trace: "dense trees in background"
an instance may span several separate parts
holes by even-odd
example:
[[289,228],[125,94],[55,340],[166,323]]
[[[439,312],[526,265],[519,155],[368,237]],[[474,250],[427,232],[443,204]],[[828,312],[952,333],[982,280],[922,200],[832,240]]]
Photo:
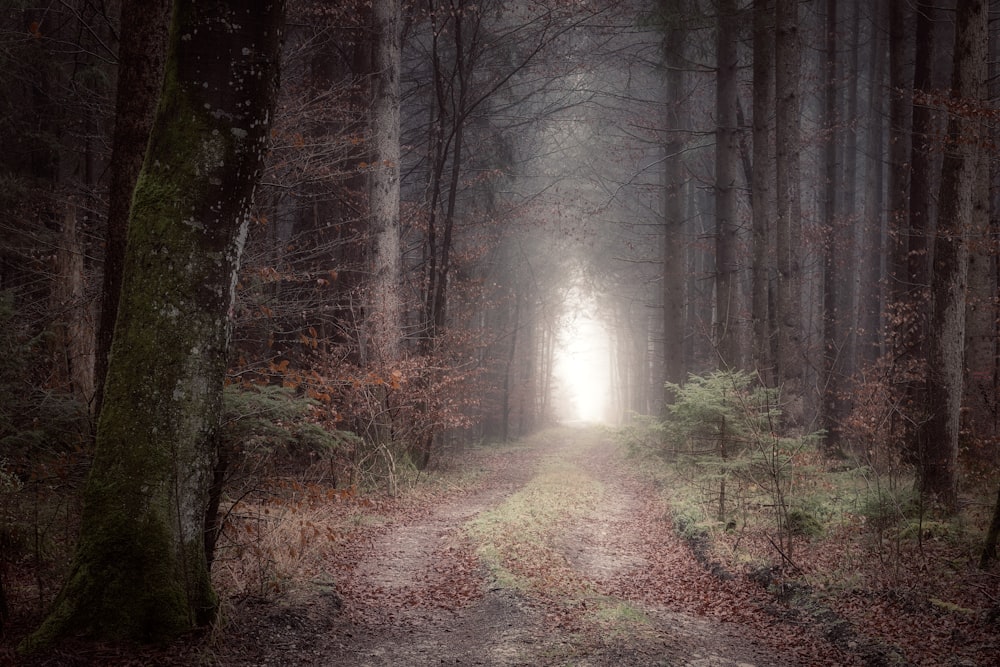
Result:
[[[297,403],[303,420],[331,438],[294,438],[281,449],[286,463],[325,459],[343,486],[393,478],[399,465],[429,466],[443,448],[468,440],[516,437],[566,415],[556,360],[576,311],[605,324],[610,346],[610,420],[660,414],[688,376],[718,369],[749,371],[755,382],[780,391],[784,429],[823,432],[827,451],[882,452],[917,471],[923,497],[954,510],[964,464],[996,465],[998,422],[996,120],[987,68],[999,40],[986,22],[987,3],[830,0],[675,0],[567,3],[436,0],[335,3],[290,1],[269,145],[231,306],[215,318],[233,329],[226,364],[226,405],[204,419],[246,424],[277,391]],[[118,309],[143,305],[115,297],[125,272],[125,221],[132,206],[129,263],[146,261],[148,272],[177,273],[183,266],[153,267],[160,249],[138,253],[142,187],[134,184],[163,76],[168,3],[74,1],[4,8],[0,50],[0,184],[0,340],[6,361],[0,371],[0,472],[79,485],[83,468],[101,469],[92,442],[110,438],[107,400],[122,402],[127,351],[107,353]],[[257,464],[239,444],[222,443],[214,476],[218,484],[245,475]],[[206,522],[216,521],[217,483]]]

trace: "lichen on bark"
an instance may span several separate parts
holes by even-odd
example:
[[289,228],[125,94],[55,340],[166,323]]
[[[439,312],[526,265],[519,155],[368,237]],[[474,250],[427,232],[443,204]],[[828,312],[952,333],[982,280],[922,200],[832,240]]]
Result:
[[86,486],[80,538],[70,575],[43,626],[22,645],[23,652],[41,648],[67,635],[149,642],[164,642],[213,619],[216,606],[204,550],[204,522],[215,457],[215,431],[219,424],[228,339],[228,314],[248,218],[247,212],[261,167],[276,83],[283,3],[219,2],[208,6],[188,0],[179,0],[175,6],[164,86],[146,158],[133,197],[121,294],[92,469]]

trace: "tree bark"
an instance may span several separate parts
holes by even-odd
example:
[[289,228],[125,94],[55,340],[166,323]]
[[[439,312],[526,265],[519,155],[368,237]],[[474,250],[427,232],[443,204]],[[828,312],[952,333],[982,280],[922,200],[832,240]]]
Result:
[[130,215],[122,290],[92,468],[85,488],[80,537],[68,579],[41,628],[22,645],[22,650],[37,649],[67,636],[163,643],[214,618],[216,601],[208,575],[204,535],[229,337],[229,320],[240,259],[249,224],[249,208],[265,155],[276,84],[283,2],[261,3],[244,0],[206,4],[192,0],[177,0],[173,17],[164,87]]
[[997,442],[998,397],[995,389],[998,385],[998,318],[997,241],[998,223],[990,220],[989,191],[990,169],[987,156],[981,155],[974,188],[973,216],[969,247],[968,292],[965,317],[966,323],[964,396],[962,403],[964,409],[963,430],[967,435],[970,453],[982,464],[994,464],[996,459],[993,451]]
[[774,378],[771,348],[771,334],[769,306],[773,265],[771,247],[773,221],[776,216],[773,182],[775,177],[772,146],[773,130],[772,118],[775,107],[773,28],[774,30],[774,0],[755,0],[753,22],[753,158],[751,182],[752,206],[751,255],[752,276],[751,297],[752,341],[751,350],[753,365],[767,386],[773,386]]
[[371,172],[369,177],[370,245],[368,256],[370,277],[364,331],[368,343],[361,344],[369,349],[368,359],[374,372],[386,382],[378,387],[381,411],[374,421],[377,439],[382,443],[391,440],[393,431],[390,388],[397,380],[392,375],[399,372],[393,365],[399,358],[402,339],[402,305],[400,299],[401,254],[400,243],[400,125],[401,12],[399,0],[375,0],[372,13],[375,27],[375,38],[372,61],[372,120],[370,129],[372,156]]
[[[665,69],[665,127],[667,134],[664,146],[663,237],[663,332],[664,374],[663,381],[679,385],[687,378],[684,355],[685,309],[685,252],[683,235],[684,219],[684,181],[685,165],[681,155],[684,146],[683,127],[684,47],[686,31],[680,28],[678,16],[682,10],[681,3],[676,0],[662,0],[661,11],[668,24],[663,43]],[[672,402],[672,396],[663,394],[664,404]]]
[[[885,223],[885,208],[884,189],[886,173],[885,120],[887,116],[886,97],[883,90],[885,80],[887,44],[883,31],[875,27],[870,33],[870,83],[868,89],[869,103],[865,191],[861,252],[859,258],[862,276],[859,289],[858,324],[858,364],[863,367],[872,365],[882,352],[882,302],[884,291],[882,263],[885,246],[883,239]],[[882,3],[873,10],[871,17],[873,26],[883,26],[888,20],[887,3]]]
[[1000,489],[998,489],[997,497],[991,521],[984,543],[979,563],[979,568],[984,569],[988,568],[991,562],[996,559],[997,544],[1000,539]]
[[53,328],[54,338],[52,347],[57,357],[55,365],[55,377],[68,388],[74,397],[84,405],[90,404],[94,394],[94,316],[90,301],[86,298],[85,271],[85,249],[78,205],[72,195],[64,205],[62,225],[58,249],[55,255],[55,279],[50,300],[50,307],[55,319]]
[[776,299],[778,335],[778,351],[777,360],[779,381],[791,391],[800,391],[803,368],[800,265],[798,260],[801,217],[799,170],[800,133],[799,122],[800,95],[799,90],[800,53],[798,29],[798,0],[777,0],[775,54],[777,103],[775,132],[776,144],[777,225],[776,232],[776,264],[777,272]]
[[123,0],[120,12],[120,20],[115,124],[112,140],[112,153],[109,168],[109,200],[103,264],[103,293],[97,333],[94,368],[95,388],[93,404],[94,414],[99,415],[103,398],[104,382],[115,321],[117,316],[126,243],[126,233],[134,188],[145,154],[161,88],[172,4],[172,0]]
[[716,256],[714,340],[719,369],[736,369],[739,365],[739,338],[737,329],[738,295],[736,280],[736,229],[736,167],[739,155],[737,140],[737,54],[738,28],[737,3],[733,0],[722,0],[720,4],[717,31],[716,114],[715,179],[715,246]]
[[855,352],[856,310],[859,276],[857,261],[858,250],[856,241],[858,193],[863,192],[863,185],[857,181],[859,156],[858,149],[858,132],[860,125],[858,114],[860,79],[859,65],[860,53],[861,9],[859,0],[852,0],[845,4],[844,20],[849,22],[841,47],[849,49],[841,80],[846,79],[846,96],[843,115],[839,127],[843,137],[841,149],[842,181],[839,231],[841,242],[837,245],[841,267],[848,267],[837,291],[837,339],[841,350],[834,372],[838,383],[837,394],[839,398],[835,419],[839,422],[845,418],[849,409],[849,403],[844,397],[850,394],[849,380],[856,368]]
[[[838,335],[840,319],[844,314],[839,311],[839,291],[845,288],[840,273],[840,242],[843,235],[841,225],[846,222],[838,216],[837,199],[843,186],[840,181],[841,171],[838,161],[837,143],[840,136],[837,114],[838,101],[837,68],[838,39],[837,30],[837,0],[827,0],[825,35],[826,56],[825,119],[828,134],[824,148],[824,166],[825,174],[823,215],[825,231],[823,251],[822,384],[820,423],[826,433],[825,442],[828,447],[835,446],[839,438],[839,386],[838,369],[842,346]],[[846,183],[846,188],[852,188],[852,183]],[[853,157],[845,155],[845,160]]]
[[[983,154],[978,177],[987,181],[977,187],[977,193],[989,195],[990,201],[976,206],[977,213],[970,250],[969,285],[969,300],[967,304],[966,396],[963,402],[967,409],[964,427],[970,438],[970,457],[974,464],[995,465],[1000,462],[1000,452],[996,446],[1000,432],[1000,400],[995,389],[1000,383],[1000,281],[1000,222],[994,214],[1000,209],[1000,168],[990,155]],[[996,79],[1000,71],[1000,35],[994,30],[990,34],[989,55],[989,85],[986,93],[987,99],[995,99],[1000,92],[1000,82]],[[995,144],[1000,134],[995,126],[983,129],[990,134],[985,139]]]
[[932,1],[922,0],[916,4],[916,56],[913,81],[912,140],[910,161],[911,183],[906,252],[907,272],[906,287],[908,294],[907,300],[913,309],[916,321],[905,329],[910,333],[903,341],[904,349],[910,357],[923,357],[920,346],[926,339],[925,324],[919,324],[919,315],[926,312],[930,266],[929,259],[930,243],[936,204],[934,194],[937,190],[939,182],[935,175],[935,136],[939,124],[931,104],[920,96],[933,94],[934,88],[933,71],[936,59],[941,55],[937,46],[935,25],[939,11]]
[[958,455],[963,391],[967,281],[969,258],[968,234],[975,216],[977,179],[982,123],[976,108],[981,105],[987,76],[986,69],[988,46],[988,3],[983,0],[962,0],[957,4],[952,99],[956,104],[949,122],[939,202],[940,207],[934,244],[928,348],[930,352],[924,386],[929,416],[918,431],[921,494],[926,499],[937,500],[947,512],[957,512]]
[[888,281],[887,300],[893,327],[897,325],[901,304],[905,303],[907,292],[907,232],[909,213],[910,171],[908,167],[910,156],[912,117],[912,106],[910,96],[906,93],[912,88],[913,76],[911,25],[913,20],[908,8],[908,0],[890,0],[889,15],[889,46],[890,54],[889,77],[889,100],[888,207],[889,222],[887,267]]

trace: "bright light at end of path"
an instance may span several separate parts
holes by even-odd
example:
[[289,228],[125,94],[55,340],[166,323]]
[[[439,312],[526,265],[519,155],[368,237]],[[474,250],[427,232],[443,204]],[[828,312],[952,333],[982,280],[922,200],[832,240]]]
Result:
[[562,403],[566,418],[592,422],[602,422],[608,419],[608,410],[610,382],[609,361],[609,342],[607,332],[601,324],[580,311],[567,325],[560,337],[560,346],[557,358],[556,372],[560,380],[559,385],[565,392]]

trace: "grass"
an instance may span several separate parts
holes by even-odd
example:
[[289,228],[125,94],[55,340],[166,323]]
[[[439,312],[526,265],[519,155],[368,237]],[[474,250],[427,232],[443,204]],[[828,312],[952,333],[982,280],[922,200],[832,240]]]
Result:
[[564,554],[563,547],[572,530],[579,529],[580,521],[600,510],[606,494],[605,486],[575,462],[606,435],[594,429],[582,432],[546,432],[527,443],[542,447],[547,442],[573,442],[576,449],[570,456],[557,455],[543,461],[534,477],[522,488],[492,510],[482,513],[465,525],[466,534],[478,545],[477,554],[489,570],[494,586],[510,589],[543,601],[551,609],[566,612],[583,610],[582,621],[600,626],[604,633],[627,635],[650,623],[644,612],[628,602],[598,594],[592,582],[575,570]]
[[576,580],[556,544],[564,526],[573,519],[594,510],[599,504],[603,490],[601,485],[572,463],[550,461],[520,490],[494,509],[481,514],[466,525],[466,532],[478,545],[478,554],[499,585],[524,591],[541,592],[552,595],[568,594],[576,596],[582,583]]
[[268,596],[283,592],[295,581],[308,579],[322,569],[322,563],[328,550],[334,548],[352,521],[347,520],[339,505],[332,503],[295,502],[281,503],[257,501],[240,503],[231,512],[212,572],[214,586],[230,595]]
[[600,606],[594,615],[597,621],[607,626],[610,632],[628,632],[637,626],[646,626],[650,625],[650,620],[644,611],[627,602],[608,599]]

